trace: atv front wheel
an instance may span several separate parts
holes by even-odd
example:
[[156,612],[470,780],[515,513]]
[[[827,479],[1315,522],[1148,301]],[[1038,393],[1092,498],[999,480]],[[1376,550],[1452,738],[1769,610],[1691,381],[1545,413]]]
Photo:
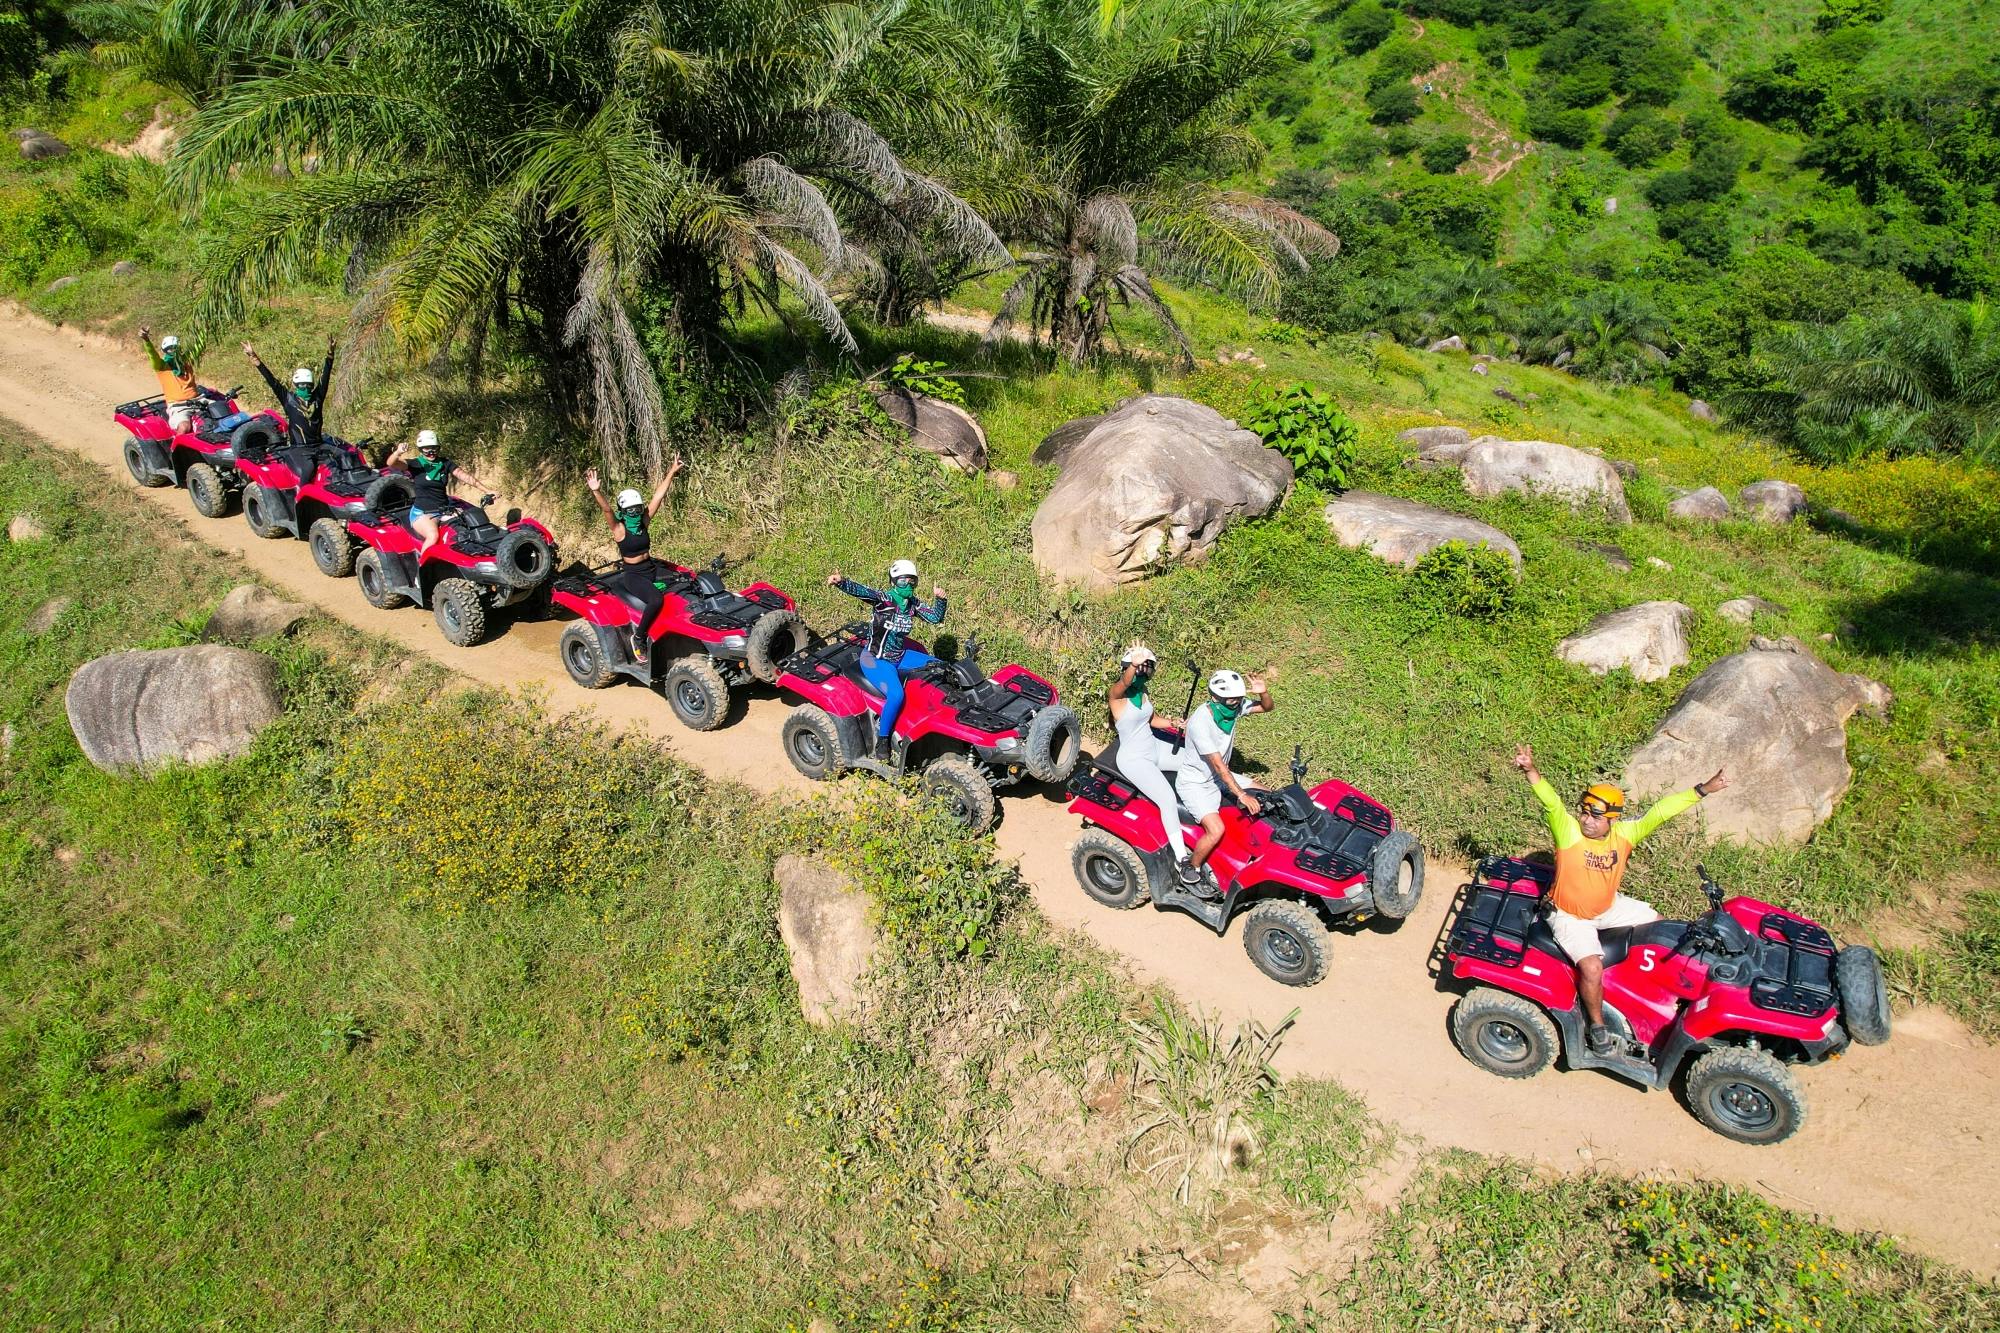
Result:
[[150,488],[166,487],[172,480],[155,472],[148,458],[144,447],[136,437],[128,437],[123,450],[123,458],[130,474],[139,485]]
[[219,472],[207,462],[197,462],[187,469],[185,484],[191,502],[197,513],[209,518],[220,518],[226,516],[230,507],[230,493]]
[[1560,1048],[1556,1028],[1541,1007],[1528,999],[1483,985],[1472,990],[1455,1002],[1449,1019],[1454,1041],[1469,1061],[1490,1073],[1509,1079],[1524,1079],[1536,1075],[1551,1064]]
[[1852,1038],[1863,1045],[1879,1045],[1887,1042],[1891,1034],[1891,1016],[1886,987],[1879,961],[1873,950],[1865,946],[1850,946],[1839,951],[1834,966],[1835,987],[1840,1001],[1840,1019]]
[[1246,914],[1242,932],[1244,948],[1254,965],[1267,976],[1285,985],[1298,987],[1311,986],[1324,979],[1330,968],[1330,940],[1320,916],[1307,904],[1278,898],[1259,903]]
[[969,759],[954,753],[938,758],[925,768],[922,778],[923,789],[942,798],[955,818],[976,834],[991,829],[997,814],[997,803],[990,784]]
[[242,496],[242,507],[246,522],[255,536],[265,539],[281,538],[288,535],[286,529],[272,520],[273,503],[269,492],[261,484],[252,483],[245,486]]
[[1132,910],[1148,902],[1151,895],[1150,877],[1143,859],[1130,844],[1100,829],[1086,829],[1072,849],[1072,867],[1080,886],[1087,895],[1100,904],[1118,910]]
[[850,758],[845,751],[838,724],[825,710],[816,705],[802,703],[788,715],[782,727],[781,737],[786,755],[798,771],[809,779],[819,781],[833,778],[850,766]]
[[477,585],[465,579],[453,577],[439,581],[432,594],[434,619],[446,640],[456,646],[467,647],[476,645],[485,638],[487,626],[486,608]]
[[811,633],[803,618],[796,611],[783,610],[767,613],[753,624],[746,638],[746,665],[754,678],[766,683],[775,682],[783,662],[811,646]]
[[391,590],[380,552],[372,548],[363,550],[355,561],[354,573],[366,601],[376,609],[394,609],[408,604],[408,598]]
[[1421,899],[1424,876],[1424,852],[1414,836],[1402,829],[1392,830],[1378,843],[1371,856],[1369,872],[1369,887],[1376,911],[1385,917],[1397,920],[1407,918]]
[[730,696],[727,684],[715,666],[704,656],[689,656],[675,660],[669,667],[661,684],[673,714],[682,724],[695,731],[711,731],[722,725],[729,712]]
[[606,659],[598,630],[587,621],[576,621],[566,628],[559,641],[559,655],[571,679],[586,689],[604,689],[615,680],[616,674]]
[[330,517],[317,519],[308,529],[308,544],[315,565],[322,574],[336,578],[345,577],[353,572],[355,559],[355,543],[345,527],[339,520]]
[[1792,1136],[1806,1119],[1806,1104],[1796,1082],[1784,1065],[1766,1051],[1728,1046],[1700,1056],[1688,1073],[1686,1087],[1689,1104],[1696,1118],[1708,1128],[1732,1140],[1758,1146],[1774,1145]]

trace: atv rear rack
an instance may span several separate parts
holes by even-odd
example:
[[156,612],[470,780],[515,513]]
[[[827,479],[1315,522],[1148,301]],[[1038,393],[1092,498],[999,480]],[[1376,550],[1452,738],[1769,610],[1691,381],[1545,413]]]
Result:
[[1474,883],[1465,886],[1465,900],[1451,928],[1447,952],[1510,968],[1519,966],[1528,951],[1527,936],[1535,923],[1538,906],[1537,898],[1501,887]]

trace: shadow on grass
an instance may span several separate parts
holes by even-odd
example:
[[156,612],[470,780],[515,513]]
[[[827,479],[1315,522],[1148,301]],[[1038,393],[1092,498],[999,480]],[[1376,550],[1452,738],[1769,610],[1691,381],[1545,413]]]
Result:
[[1846,604],[1843,615],[1854,627],[1853,641],[1856,647],[1877,655],[1953,656],[2000,647],[2000,579],[1964,571],[1927,567],[1901,587],[1873,598]]

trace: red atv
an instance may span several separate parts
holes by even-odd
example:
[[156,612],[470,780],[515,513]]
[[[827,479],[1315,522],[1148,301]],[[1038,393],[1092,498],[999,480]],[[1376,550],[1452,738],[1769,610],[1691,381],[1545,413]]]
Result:
[[1589,1051],[1572,961],[1558,945],[1543,915],[1553,869],[1506,857],[1483,862],[1463,894],[1444,949],[1454,978],[1475,983],[1454,1005],[1450,1021],[1456,1044],[1473,1063],[1504,1078],[1530,1078],[1565,1052],[1571,1069],[1603,1068],[1650,1089],[1667,1087],[1686,1061],[1685,1094],[1695,1117],[1718,1134],[1753,1146],[1781,1143],[1802,1125],[1807,1108],[1787,1065],[1814,1064],[1839,1056],[1851,1039],[1871,1046],[1889,1040],[1891,1019],[1881,969],[1873,951],[1861,945],[1838,949],[1828,932],[1808,919],[1747,897],[1726,898],[1704,868],[1697,868],[1711,909],[1693,921],[1666,920],[1598,933],[1603,949],[1606,1023],[1618,1039],[1618,1050],[1603,1057]]
[[616,588],[617,563],[555,579],[551,600],[580,617],[562,635],[558,649],[570,677],[585,688],[603,688],[622,675],[663,691],[675,716],[689,728],[703,732],[721,726],[732,710],[732,688],[754,681],[775,682],[782,662],[809,647],[812,638],[791,597],[767,583],[755,583],[737,592],[729,591],[721,578],[727,564],[721,555],[702,573],[663,561],[655,562],[665,596],[663,612],[655,619],[643,657],[633,653],[630,633],[642,608]]
[[113,417],[128,433],[122,456],[135,482],[146,487],[183,486],[198,513],[213,518],[225,516],[242,481],[235,468],[239,450],[258,452],[274,447],[285,438],[285,421],[275,412],[245,413],[237,405],[240,386],[226,395],[205,390],[196,402],[198,430],[177,434],[172,430],[163,397],[158,395],[116,406]]
[[[1252,817],[1225,792],[1223,837],[1204,867],[1219,895],[1205,898],[1180,884],[1158,807],[1122,776],[1117,765],[1119,743],[1115,740],[1069,781],[1070,811],[1082,817],[1086,830],[1073,847],[1072,866],[1084,893],[1105,906],[1129,911],[1151,900],[1157,908],[1185,910],[1220,935],[1237,912],[1245,912],[1244,947],[1255,967],[1283,985],[1309,986],[1325,978],[1330,965],[1329,928],[1337,921],[1359,922],[1374,914],[1400,921],[1413,911],[1421,897],[1424,871],[1423,849],[1408,831],[1396,828],[1389,810],[1346,783],[1333,779],[1305,788],[1306,764],[1296,748],[1291,766],[1292,783],[1278,791],[1258,792],[1261,814]],[[1176,811],[1190,845],[1201,836],[1199,821],[1183,808]],[[1181,745],[1182,733],[1156,726],[1153,734],[1165,743]]]
[[[1075,770],[1082,734],[1075,713],[1058,702],[1054,686],[1018,665],[1003,666],[989,678],[979,666],[976,634],[957,660],[938,660],[906,680],[905,704],[896,721],[887,763],[870,758],[882,699],[864,679],[859,665],[869,626],[858,622],[784,663],[777,680],[779,687],[802,700],[783,723],[782,740],[788,758],[801,773],[813,780],[830,779],[850,768],[892,778],[920,772],[924,788],[947,798],[957,816],[974,831],[990,829],[998,813],[994,788],[1018,782],[1024,775],[1049,783],[1062,783]],[[927,652],[922,644],[908,640],[910,647]]]
[[[382,475],[365,461],[365,440],[355,445],[328,435],[317,448],[239,449],[235,467],[243,483],[241,499],[246,521],[256,536],[274,539],[288,536],[307,539],[317,568],[329,577],[344,577],[352,572],[356,545],[346,526],[349,519],[366,511],[368,490]],[[310,472],[310,478],[301,485],[299,473]]]
[[419,565],[420,539],[406,521],[412,493],[408,477],[386,472],[366,488],[363,509],[346,517],[346,529],[362,546],[352,568],[368,603],[387,610],[410,603],[431,608],[441,633],[453,645],[472,646],[486,638],[488,610],[527,604],[532,615],[545,609],[557,555],[553,537],[542,524],[510,512],[503,527],[490,521],[483,507],[495,498],[488,494],[478,505],[452,497],[439,517],[440,537]]

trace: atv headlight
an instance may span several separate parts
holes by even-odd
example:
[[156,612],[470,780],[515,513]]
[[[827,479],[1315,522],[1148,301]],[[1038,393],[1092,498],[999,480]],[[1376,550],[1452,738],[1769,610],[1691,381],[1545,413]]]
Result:
[[741,649],[747,646],[746,636],[739,634],[730,634],[723,637],[720,641],[721,646],[732,649]]
[[1000,738],[993,747],[1000,751],[1011,751],[1019,749],[1021,745],[1020,738],[1013,736]]

